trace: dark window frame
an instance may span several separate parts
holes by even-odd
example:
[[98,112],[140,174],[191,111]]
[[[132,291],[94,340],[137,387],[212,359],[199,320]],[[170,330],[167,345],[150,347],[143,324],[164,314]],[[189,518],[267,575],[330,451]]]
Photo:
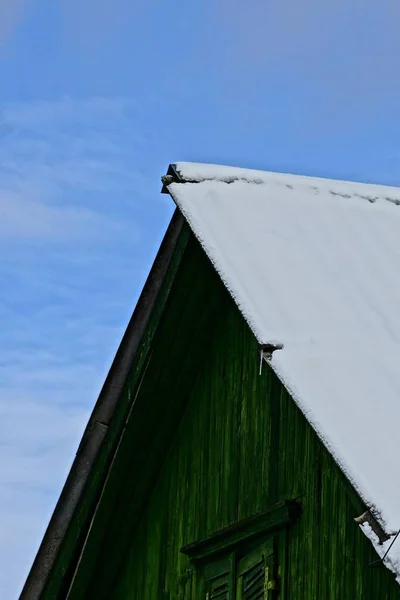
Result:
[[[301,508],[300,503],[293,501],[284,501],[262,512],[237,522],[217,531],[205,539],[184,546],[181,550],[202,573],[205,589],[205,600],[246,600],[246,589],[250,586],[262,586],[264,590],[264,598],[271,598],[277,586],[275,557],[276,543],[276,537],[283,529],[287,529],[295,523],[300,516]],[[247,572],[250,579],[246,582],[245,576]]]

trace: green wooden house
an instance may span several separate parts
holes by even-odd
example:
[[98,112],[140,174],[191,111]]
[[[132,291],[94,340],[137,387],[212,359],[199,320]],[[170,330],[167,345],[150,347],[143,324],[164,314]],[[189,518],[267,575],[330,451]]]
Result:
[[400,474],[398,451],[400,412],[400,189],[205,165],[181,163],[170,166],[162,187],[178,205],[86,429],[71,470],[23,590],[20,600],[362,600],[399,599],[400,549]]

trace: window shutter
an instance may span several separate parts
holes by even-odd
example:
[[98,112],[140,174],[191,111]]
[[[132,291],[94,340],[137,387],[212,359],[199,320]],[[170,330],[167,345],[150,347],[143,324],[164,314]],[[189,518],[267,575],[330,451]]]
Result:
[[276,586],[273,580],[273,547],[272,540],[254,550],[239,561],[237,573],[237,600],[270,600],[272,591]]
[[205,567],[205,572],[206,600],[233,600],[232,595],[233,554],[210,564]]

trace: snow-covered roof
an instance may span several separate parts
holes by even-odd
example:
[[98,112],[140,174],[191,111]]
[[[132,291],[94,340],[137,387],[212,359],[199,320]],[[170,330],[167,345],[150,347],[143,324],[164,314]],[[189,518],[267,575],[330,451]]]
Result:
[[[168,189],[210,258],[260,343],[283,347],[274,352],[269,362],[350,480],[389,534],[400,530],[400,462],[399,458],[400,392],[400,189],[387,187],[208,165],[178,163],[172,167],[179,179],[168,183]],[[390,551],[385,563],[400,575],[400,537]],[[377,548],[382,555],[390,544],[390,540]]]

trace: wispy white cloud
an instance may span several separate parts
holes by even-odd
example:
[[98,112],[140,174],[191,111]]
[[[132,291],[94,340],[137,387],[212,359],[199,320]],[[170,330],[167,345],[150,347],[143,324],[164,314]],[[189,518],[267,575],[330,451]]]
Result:
[[[120,98],[97,98],[81,99],[63,98],[58,101],[8,105],[0,108],[0,270],[0,462],[0,505],[1,525],[0,548],[0,598],[11,598],[16,596],[23,583],[74,455],[87,418],[105,377],[147,270],[153,246],[146,236],[151,206],[142,202],[148,197],[145,179],[136,165],[143,139],[136,135],[136,106]],[[146,251],[141,259],[140,247]]]
[[66,238],[80,237],[86,233],[95,231],[99,224],[99,220],[94,213],[85,209],[48,205],[33,196],[26,196],[13,192],[0,192],[0,235],[4,243],[7,238],[12,241],[23,239],[36,238],[43,242],[47,239],[59,240]]
[[[32,562],[56,500],[57,492],[61,487],[72,458],[71,447],[76,447],[89,411],[85,405],[74,404],[70,407],[53,401],[48,392],[41,397],[37,386],[37,397],[27,391],[29,387],[15,395],[3,383],[0,388],[1,401],[0,406],[0,456],[0,484],[1,538],[0,555],[3,567],[0,579],[0,593],[2,598],[15,598]],[[68,383],[72,384],[78,373],[71,369]],[[72,386],[71,393],[77,390]]]
[[2,108],[1,124],[15,128],[23,128],[33,131],[37,131],[43,128],[47,131],[53,130],[54,126],[58,129],[64,124],[71,121],[82,124],[87,128],[91,125],[97,129],[99,125],[99,119],[104,119],[108,116],[113,122],[109,124],[112,128],[116,122],[122,123],[126,122],[127,114],[134,106],[133,102],[124,98],[112,97],[96,97],[77,99],[66,96],[56,101],[39,101],[28,103],[14,103]]
[[[116,226],[109,206],[106,220],[101,210],[101,200],[106,194],[137,189],[143,182],[139,173],[129,164],[135,139],[127,141],[125,130],[131,117],[132,106],[121,98],[92,98],[78,101],[70,98],[64,98],[56,102],[37,102],[33,104],[15,104],[3,107],[0,111],[0,129],[3,141],[0,150],[0,236],[11,238],[36,238],[61,239],[81,235],[101,237],[106,230],[109,234]],[[98,193],[97,204],[90,194]]]

